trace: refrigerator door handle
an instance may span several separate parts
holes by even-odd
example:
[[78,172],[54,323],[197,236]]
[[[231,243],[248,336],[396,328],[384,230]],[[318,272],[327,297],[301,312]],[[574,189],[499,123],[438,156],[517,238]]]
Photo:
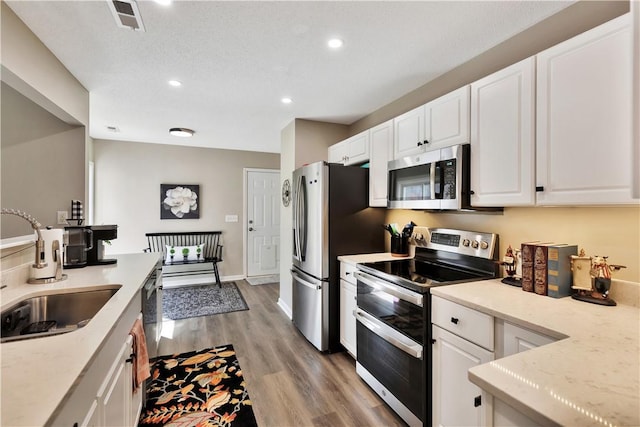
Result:
[[307,213],[308,209],[307,202],[307,195],[306,180],[304,175],[300,177],[300,190],[299,194],[301,198],[300,207],[300,214],[299,221],[298,232],[302,234],[298,239],[300,244],[300,259],[303,263],[305,261],[306,255],[308,231],[307,226]]
[[296,260],[301,261],[301,257],[300,255],[301,251],[300,242],[300,227],[299,223],[300,209],[300,195],[301,177],[298,177],[294,187],[293,214],[293,258]]
[[304,286],[308,287],[312,289],[318,290],[322,289],[321,285],[318,285],[305,280],[298,274],[294,271],[291,271],[292,274],[297,282]]

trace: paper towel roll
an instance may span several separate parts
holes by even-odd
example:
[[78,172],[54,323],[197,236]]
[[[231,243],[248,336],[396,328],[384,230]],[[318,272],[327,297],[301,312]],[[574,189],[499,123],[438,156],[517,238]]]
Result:
[[62,268],[63,252],[64,248],[63,243],[63,237],[64,229],[41,229],[40,232],[44,242],[45,260],[47,267],[39,269],[31,267],[31,277],[40,279],[43,278],[51,278],[56,275],[57,261],[53,253],[53,242],[58,241],[60,252],[60,256],[61,270]]

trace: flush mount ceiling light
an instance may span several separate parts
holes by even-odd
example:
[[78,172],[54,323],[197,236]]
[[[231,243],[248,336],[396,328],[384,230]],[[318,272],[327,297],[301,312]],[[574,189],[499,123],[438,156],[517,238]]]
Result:
[[169,79],[168,84],[174,87],[179,87],[183,84],[180,81],[176,80],[170,80]]
[[332,38],[334,39],[330,39],[327,43],[330,48],[334,49],[338,49],[342,47],[344,43],[343,40],[336,38]]
[[186,128],[171,128],[169,131],[170,134],[174,136],[183,137],[191,137],[195,133],[193,130]]
[[292,103],[292,99],[288,97],[283,97],[281,100],[281,102],[285,104],[289,104]]
[[170,5],[172,2],[172,0],[154,0],[156,3],[161,5],[166,6]]

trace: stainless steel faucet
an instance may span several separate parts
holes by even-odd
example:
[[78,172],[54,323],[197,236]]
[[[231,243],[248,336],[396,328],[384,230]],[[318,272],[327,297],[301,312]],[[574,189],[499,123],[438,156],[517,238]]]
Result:
[[[2,208],[0,211],[1,214],[8,214],[15,215],[28,221],[36,232],[37,238],[35,245],[35,261],[32,266],[36,269],[41,269],[47,267],[45,251],[45,243],[42,237],[40,230],[42,226],[34,217],[22,211],[15,209]],[[33,284],[50,283],[66,279],[68,275],[62,274],[62,253],[59,243],[56,239],[52,245],[52,249],[53,259],[56,263],[56,271],[54,277],[48,278],[30,278],[28,282]]]

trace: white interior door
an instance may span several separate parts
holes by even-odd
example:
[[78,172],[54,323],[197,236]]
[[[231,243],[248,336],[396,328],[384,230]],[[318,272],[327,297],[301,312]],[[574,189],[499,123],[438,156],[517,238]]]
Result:
[[279,171],[249,170],[247,176],[247,277],[274,274],[279,274],[280,219],[280,200]]

